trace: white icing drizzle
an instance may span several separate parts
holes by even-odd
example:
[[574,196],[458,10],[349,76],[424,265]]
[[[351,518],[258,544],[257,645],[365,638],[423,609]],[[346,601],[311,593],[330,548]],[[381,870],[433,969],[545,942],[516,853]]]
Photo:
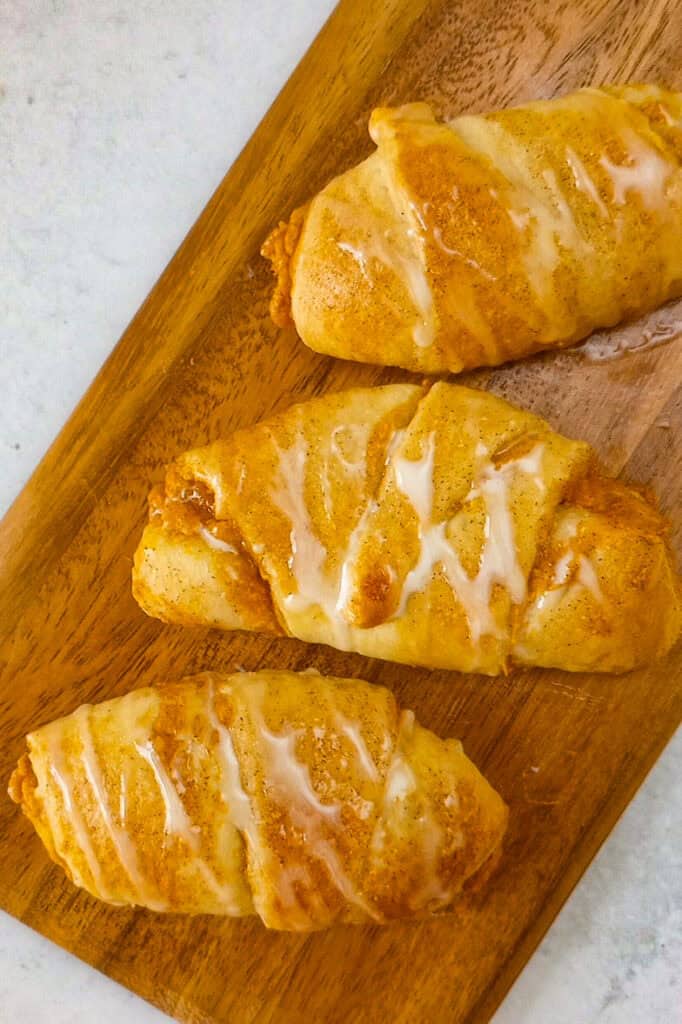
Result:
[[580,554],[577,578],[581,585],[588,590],[598,602],[604,603],[604,596],[600,586],[597,574],[591,561],[588,557]]
[[587,361],[596,363],[611,361],[627,355],[647,351],[671,341],[682,335],[682,299],[678,299],[663,306],[630,323],[622,325],[614,329],[595,332],[580,346],[568,350],[571,354],[580,355]]
[[513,461],[513,465],[526,474],[532,477],[535,486],[541,494],[546,493],[546,486],[542,470],[544,455],[544,443],[537,443],[531,451]]
[[[346,241],[336,241],[337,247],[351,258],[359,268],[364,279],[372,288],[374,283],[371,271],[371,261],[375,260],[392,271],[402,283],[413,304],[417,316],[412,328],[412,336],[416,346],[424,348],[432,345],[436,334],[435,313],[431,288],[424,266],[423,243],[416,233],[409,229],[404,233],[409,240],[409,245],[395,245],[390,228],[385,230],[379,220],[371,221],[368,216],[361,222],[367,233],[361,244],[352,244]],[[352,206],[337,198],[325,196],[326,204],[341,226],[347,226],[356,236],[358,224],[354,222],[355,212]]]
[[[545,220],[562,246],[569,250],[584,247],[586,243],[580,233],[572,210],[557,179],[556,173],[551,168],[545,168],[541,175],[552,197],[551,204],[542,208],[544,213],[537,217],[538,221]],[[561,256],[554,247],[557,259]]]
[[214,872],[204,859],[198,858],[193,864],[197,868],[203,879],[207,887],[220,902],[228,916],[241,916],[243,911],[235,896],[233,889],[229,884],[223,885],[218,879]]
[[361,487],[366,473],[366,457],[367,435],[365,429],[357,424],[338,424],[328,437],[328,455],[322,459],[320,471],[322,485],[322,499],[328,522],[333,522],[334,512],[332,497],[334,492],[330,471],[337,464],[342,467],[345,488],[354,486]]
[[370,501],[365,508],[348,540],[346,556],[341,567],[339,587],[334,609],[336,615],[343,615],[353,595],[353,572],[360,547],[364,537],[367,522],[376,510],[378,504],[374,501]]
[[379,781],[379,771],[365,742],[359,723],[351,721],[334,708],[334,716],[337,727],[350,742],[355,750],[358,761],[364,773],[373,781]]
[[456,248],[448,246],[443,240],[440,226],[434,226],[431,230],[432,238],[439,249],[446,254],[457,258],[470,268],[480,274],[487,279],[491,281],[496,281],[497,277],[484,268],[475,260],[471,257],[466,256]]
[[677,126],[681,122],[672,115],[666,107],[663,102],[659,101],[658,108],[664,120],[668,126]]
[[660,207],[665,201],[667,183],[673,167],[653,146],[649,145],[633,131],[628,131],[621,137],[627,148],[626,164],[615,164],[604,154],[600,159],[600,164],[610,176],[613,192],[613,201],[620,206],[625,205],[631,192],[638,194],[644,206],[649,209]]
[[[520,472],[530,476],[541,495],[546,487],[542,472],[544,445],[538,442],[529,452],[498,467],[489,459],[485,446],[479,445],[476,451],[477,468],[474,483],[465,501],[481,499],[486,507],[485,537],[477,574],[473,579],[468,575],[447,536],[448,522],[433,523],[432,516],[435,435],[430,435],[421,459],[411,460],[394,455],[406,436],[404,430],[397,430],[387,446],[385,465],[392,468],[398,487],[411,502],[417,516],[419,533],[419,558],[405,578],[394,619],[404,615],[411,594],[423,591],[429,584],[437,567],[441,566],[452,588],[465,610],[473,644],[483,635],[502,635],[489,607],[494,584],[500,583],[507,589],[514,604],[522,604],[526,593],[526,578],[518,563],[512,518],[508,504],[509,487],[514,474]],[[326,550],[314,534],[305,499],[305,470],[308,448],[301,433],[287,451],[278,450],[279,480],[273,499],[289,520],[291,552],[288,564],[298,588],[296,593],[285,595],[283,605],[294,613],[318,606],[333,629],[335,645],[345,650],[351,646],[351,630],[345,618],[354,590],[354,569],[366,532],[367,523],[376,511],[376,502],[368,502],[349,537],[343,562],[335,574],[325,572]],[[395,569],[388,565],[387,570],[395,579]]]
[[179,795],[154,746],[150,737],[141,742],[135,742],[135,748],[138,753],[152,769],[164,804],[165,816],[164,830],[167,835],[174,835],[182,838],[193,851],[197,850],[199,843],[198,837],[191,827],[191,821],[187,815]]
[[[85,704],[73,715],[73,720],[77,722],[78,733],[82,746],[82,762],[85,774],[94,795],[103,823],[113,845],[122,868],[132,884],[134,892],[141,897],[145,905],[155,910],[167,910],[167,904],[158,899],[158,893],[151,893],[149,885],[140,868],[135,846],[125,825],[125,788],[122,788],[119,798],[119,809],[122,813],[120,826],[115,823],[111,814],[109,802],[94,746],[90,724],[91,707]],[[122,786],[125,787],[125,777],[122,772],[121,778]]]
[[[350,535],[347,546],[346,555],[342,564],[339,579],[339,585],[334,610],[339,615],[343,615],[347,608],[353,593],[353,572],[360,547],[364,537],[366,525],[368,521],[376,511],[378,503],[374,500],[370,500],[366,505],[356,525]],[[405,430],[399,428],[393,433],[387,446],[384,462],[385,469],[389,466],[396,452],[404,440]]]
[[[91,707],[86,705],[80,708],[72,717],[81,746],[80,761],[105,829],[139,902],[155,911],[169,910],[168,903],[159,898],[157,887],[152,888],[140,869],[135,845],[126,827],[128,782],[125,770],[121,772],[118,804],[120,825],[114,821],[92,736],[90,721]],[[210,866],[199,854],[201,847],[201,828],[191,822],[176,788],[161,760],[148,733],[133,721],[137,735],[132,744],[139,755],[151,768],[164,804],[166,834],[178,836],[187,844],[194,855],[191,864],[229,915],[242,913],[231,886],[221,884]],[[61,722],[41,730],[48,747],[49,769],[62,794],[69,819],[77,842],[84,854],[99,893],[104,898],[114,902],[104,885],[99,861],[91,842],[90,832],[73,792],[73,780],[65,765],[61,745]],[[230,807],[234,817],[243,822],[239,812],[240,808],[233,785],[230,789],[232,800]],[[215,725],[220,727],[220,753],[225,751],[225,735],[230,736],[215,715]],[[78,884],[85,884],[69,859],[65,856]]]
[[352,646],[349,628],[344,619],[336,613],[338,593],[338,584],[325,570],[327,555],[326,549],[314,533],[305,497],[305,470],[307,455],[307,443],[300,432],[290,449],[283,450],[278,447],[279,475],[278,487],[271,495],[272,499],[289,520],[291,553],[288,560],[288,566],[297,586],[297,592],[285,594],[283,601],[284,608],[294,614],[308,611],[312,607],[318,606],[331,626],[334,636],[334,646],[345,651]]
[[[261,705],[264,691],[262,684],[251,684],[242,690],[249,703],[250,716],[264,755],[264,775],[271,797],[284,808],[292,824],[304,834],[305,854],[318,860],[325,865],[330,879],[347,902],[357,906],[371,918],[378,919],[377,913],[365,899],[345,872],[338,852],[334,844],[325,833],[325,827],[337,830],[342,828],[340,803],[325,804],[319,798],[312,784],[307,766],[296,758],[295,745],[301,730],[291,730],[282,734],[275,734],[266,726]],[[304,865],[286,864],[279,873],[280,895],[296,914],[298,901],[290,881],[295,870],[295,877],[306,885],[306,896],[314,893],[314,884]]]
[[409,200],[409,206],[417,221],[422,231],[424,232],[428,231],[428,225],[425,217],[431,205],[431,204],[428,200],[423,203],[422,210],[415,201]]
[[333,605],[329,582],[325,574],[326,550],[314,533],[310,519],[305,496],[305,467],[307,455],[307,446],[304,437],[300,434],[289,449],[278,449],[279,471],[279,486],[272,498],[289,520],[291,525],[290,536],[291,554],[288,560],[289,567],[298,587],[298,593],[285,595],[284,605],[294,611],[306,610],[310,605],[318,605],[325,611]]
[[[416,203],[410,201],[410,207],[416,218],[425,237],[430,236],[437,248],[445,254],[455,258],[479,275],[491,282],[497,281],[497,277],[481,265],[478,261],[462,252],[458,249],[445,243],[440,225],[431,223],[427,216],[431,205],[430,201],[425,201],[420,209]],[[466,298],[464,293],[465,281],[460,281],[461,292],[459,298],[465,324],[470,329],[475,330],[479,336],[479,340],[491,340],[491,336],[488,322],[481,312],[472,289],[467,289]],[[452,191],[452,199],[456,202],[459,197],[459,191],[455,185]]]
[[[503,207],[516,231],[523,236],[521,243],[521,256],[529,281],[540,307],[551,307],[554,323],[557,315],[555,271],[562,261],[564,249],[586,257],[592,247],[581,233],[555,173],[551,168],[545,168],[541,175],[545,187],[544,194],[537,189],[533,176],[525,163],[525,155],[520,151],[519,159],[500,168],[510,181],[511,191],[503,202]],[[573,310],[565,306],[563,331],[570,334],[574,328],[575,318]],[[500,135],[506,144],[511,144],[511,154],[518,146],[517,141],[497,125],[492,135]],[[571,167],[575,177],[577,167]]]
[[[77,846],[83,853],[97,891],[104,899],[108,898],[109,891],[104,882],[98,857],[93,847],[89,830],[72,790],[72,780],[64,759],[62,747],[62,724],[58,722],[43,728],[42,735],[47,747],[49,772],[60,791]],[[63,855],[77,884],[84,888],[88,888],[80,872],[64,850]],[[51,802],[47,801],[47,805],[52,827],[52,835],[56,838],[60,832],[64,835],[64,827],[59,823],[59,829],[55,826],[51,812]]]
[[[535,605],[536,610],[550,612],[554,611],[561,603],[566,590],[566,585],[561,585],[545,591],[536,598]],[[518,646],[514,652],[519,653]]]
[[555,532],[556,539],[562,541],[567,541],[575,538],[578,534],[580,520],[580,516],[576,511],[571,511],[567,513],[563,513]]
[[149,737],[135,743],[135,748],[140,756],[152,769],[164,806],[165,816],[164,830],[166,834],[175,836],[185,842],[194,855],[191,866],[197,870],[212,893],[223,905],[228,914],[238,915],[240,911],[232,887],[221,883],[210,866],[199,854],[201,847],[201,831],[199,826],[193,824],[172,781],[155,748],[151,738]]
[[545,205],[537,204],[532,214],[531,220],[532,228],[529,243],[523,250],[523,260],[529,276],[529,281],[540,303],[546,303],[551,307],[555,307],[555,293],[554,272],[561,262],[560,242],[567,248],[572,249],[575,244],[575,239],[562,241],[562,235],[565,229],[564,223],[549,204]]
[[561,585],[565,583],[569,577],[574,560],[574,553],[570,549],[566,554],[562,556],[556,564],[554,571],[553,580],[553,585]]
[[[456,890],[445,886],[440,876],[439,867],[445,839],[445,832],[437,820],[434,806],[427,791],[420,783],[412,767],[400,749],[400,736],[411,736],[415,722],[413,711],[403,711],[400,718],[399,737],[387,774],[383,798],[384,816],[390,821],[392,816],[391,805],[404,802],[413,798],[418,804],[420,812],[417,817],[410,816],[415,841],[419,843],[421,850],[420,860],[423,871],[423,882],[410,894],[409,905],[414,911],[426,908],[433,910],[446,905],[452,900]],[[385,841],[385,825],[381,820],[372,838],[371,847],[374,854],[380,857]]]
[[306,832],[307,838],[307,851],[324,864],[334,885],[342,895],[347,902],[358,907],[370,918],[376,920],[381,920],[381,916],[362,895],[345,871],[338,853],[333,843],[322,835],[319,830],[319,825],[315,820],[300,810],[300,805],[294,803],[289,810],[292,821]]
[[392,460],[395,453],[403,443],[407,431],[403,428],[399,428],[398,430],[394,431],[387,446],[384,463],[384,467],[388,467]]
[[303,730],[294,730],[281,734],[272,733],[261,720],[259,724],[259,736],[267,751],[268,769],[268,776],[286,798],[305,804],[318,815],[337,822],[340,816],[341,808],[338,803],[326,804],[319,799],[313,787],[307,765],[298,760],[295,753],[296,743]]
[[[552,579],[552,586],[537,597],[534,603],[536,611],[552,612],[561,604],[565,596],[577,588],[582,588],[588,591],[598,603],[604,604],[606,599],[600,585],[598,575],[590,558],[586,555],[570,548],[555,563]],[[575,528],[563,531],[566,538],[576,536],[575,522],[568,521]]]
[[217,756],[220,768],[221,791],[231,822],[246,838],[254,851],[256,847],[256,825],[250,800],[242,786],[240,768],[229,729],[221,722],[215,707],[215,684],[210,680],[206,689],[206,712],[209,723],[218,735],[218,743]]
[[[539,191],[535,173],[529,166],[528,153],[519,140],[499,122],[481,117],[460,117],[449,123],[451,128],[474,150],[487,155],[494,151],[498,169],[507,180],[509,187],[506,196],[500,197],[496,189],[491,191],[492,198],[501,204],[516,231],[522,236],[521,256],[527,271],[529,281],[541,305],[549,304],[556,318],[556,296],[554,272],[563,259],[562,248],[582,253],[589,247],[579,231],[575,219],[552,168],[545,168],[541,175],[545,188]],[[566,309],[567,331],[573,327],[571,310]]]
[[400,754],[396,754],[393,759],[387,772],[385,793],[384,800],[390,802],[406,799],[411,794],[417,791],[418,787],[416,778],[410,766]]
[[418,312],[419,317],[412,329],[412,336],[416,346],[420,348],[428,348],[433,344],[436,332],[433,296],[426,272],[419,258],[414,257],[410,259],[401,259],[404,280],[411,298]]
[[531,220],[531,215],[530,210],[526,209],[521,211],[516,210],[510,206],[504,207],[509,217],[517,231],[522,232],[527,228]]
[[434,480],[434,467],[436,438],[433,431],[428,437],[425,445],[425,449],[420,459],[411,460],[402,456],[393,460],[393,470],[397,487],[410,501],[419,519],[424,521],[430,520],[432,512]]
[[[459,286],[457,316],[465,329],[471,332],[482,346],[485,353],[488,355],[496,353],[496,343],[491,331],[489,321],[482,309],[474,286],[467,280],[466,275],[460,275],[458,282]],[[432,224],[427,217],[431,204],[427,200],[420,208],[415,202],[410,202],[410,207],[417,220],[422,233],[423,243],[430,237],[437,248],[446,255],[455,258],[488,281],[494,282],[498,279],[472,257],[449,245],[444,242],[440,225]],[[458,198],[453,191],[453,200]]]
[[577,154],[571,147],[567,146],[565,150],[566,158],[573,175],[576,187],[587,195],[592,201],[597,208],[602,218],[608,219],[609,215],[607,208],[593,180],[590,176],[585,166]]
[[[558,290],[555,272],[565,258],[565,249],[582,261],[591,259],[594,247],[588,235],[580,230],[554,171],[547,167],[542,174],[543,191],[537,189],[537,173],[522,139],[494,118],[460,117],[450,123],[450,128],[476,152],[487,155],[494,153],[497,169],[507,179],[508,187],[504,200],[495,195],[521,237],[519,251],[540,310],[548,310],[552,337],[542,337],[547,341],[574,336],[581,323],[578,306],[568,301]],[[659,208],[663,216],[666,208],[666,190],[673,166],[656,147],[654,139],[639,134],[627,125],[613,125],[626,149],[623,163],[614,163],[604,151],[597,169],[590,174],[575,150],[567,146],[563,155],[576,187],[589,198],[603,223],[614,221],[611,205],[625,206],[636,195],[648,209]],[[617,116],[617,108],[596,89],[592,95],[583,94],[581,102],[597,109],[606,103],[599,116]],[[603,298],[606,319],[617,319],[618,297],[607,290]],[[623,217],[616,217],[611,229],[617,237],[623,226]],[[537,321],[536,311],[529,310],[530,321],[544,333],[547,328]]]
[[[345,472],[353,476],[360,476],[364,477],[366,470],[365,445],[365,431],[355,425],[346,425],[342,424],[335,427],[330,436],[330,453],[342,466]],[[344,451],[343,438],[348,438],[351,447],[356,448],[358,457],[351,460]]]
[[544,489],[541,468],[544,445],[538,443],[530,453],[497,467],[488,457],[487,449],[480,442],[475,453],[479,465],[472,488],[464,500],[483,499],[486,511],[484,541],[477,574],[473,578],[468,575],[447,537],[448,522],[433,523],[432,516],[435,436],[432,432],[427,441],[422,456],[417,460],[399,458],[394,461],[396,485],[411,503],[418,521],[419,555],[416,565],[409,571],[404,581],[399,605],[394,617],[404,614],[409,598],[415,593],[422,592],[431,580],[437,565],[441,566],[467,617],[472,643],[476,643],[482,635],[499,635],[500,631],[489,606],[493,586],[498,583],[504,586],[514,604],[522,604],[526,593],[526,579],[518,560],[513,523],[508,501],[511,480],[517,471],[530,475],[538,489]]
[[234,546],[223,540],[215,536],[203,523],[198,530],[199,534],[212,549],[225,553],[238,554],[237,550]]
[[[411,594],[422,592],[431,580],[437,565],[442,565],[451,587],[459,594],[466,589],[469,578],[461,565],[460,561],[447,539],[447,521],[436,524],[431,521],[433,490],[433,465],[435,453],[435,435],[431,434],[427,441],[424,454],[419,460],[396,459],[393,467],[397,486],[410,502],[418,519],[419,556],[416,564],[408,573],[404,581],[400,601],[394,617],[403,616]],[[486,619],[486,631],[494,626],[488,611]]]
[[364,252],[347,242],[343,241],[338,241],[337,245],[340,250],[351,256],[360,269],[363,277],[370,286],[373,288],[374,282],[368,271],[367,264],[367,258]]

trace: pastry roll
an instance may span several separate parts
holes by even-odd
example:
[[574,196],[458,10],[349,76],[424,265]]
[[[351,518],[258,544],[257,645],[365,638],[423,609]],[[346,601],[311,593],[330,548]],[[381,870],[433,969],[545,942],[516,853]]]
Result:
[[145,612],[169,622],[268,631],[396,662],[494,675],[520,664],[551,666],[572,670],[625,671],[663,655],[677,639],[681,623],[680,585],[666,540],[667,526],[648,497],[600,474],[589,445],[560,436],[543,420],[485,392],[439,382],[430,388],[407,384],[352,390],[315,399],[209,446],[182,454],[168,470],[165,485],[151,493],[150,519],[134,559],[133,593]]
[[274,230],[262,248],[278,278],[271,306],[272,318],[282,327],[293,322],[302,340],[314,350],[338,357],[432,373],[503,363],[548,348],[570,345],[593,331],[639,315],[682,293],[682,94],[647,85],[583,89],[562,98],[440,123],[425,103],[373,111],[368,128],[377,150],[362,163],[332,180],[314,199]]
[[390,691],[361,681],[264,670],[253,674],[207,674],[158,688],[145,688],[96,706],[84,706],[71,715],[33,732],[10,782],[10,794],[32,821],[50,855],[76,884],[109,903],[142,905],[150,910],[239,916],[258,914],[267,927],[288,930],[321,929],[338,922],[379,922],[447,910],[465,885],[480,884],[493,867],[507,823],[507,806],[465,755],[458,740],[442,740],[416,723],[411,711],[400,712]]

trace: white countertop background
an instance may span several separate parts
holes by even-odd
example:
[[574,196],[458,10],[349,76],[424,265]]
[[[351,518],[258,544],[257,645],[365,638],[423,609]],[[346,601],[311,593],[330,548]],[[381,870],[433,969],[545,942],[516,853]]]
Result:
[[[327,0],[0,0],[0,513],[6,509],[20,489],[334,5]],[[494,1024],[682,1024],[682,734],[677,734],[496,1015]],[[30,1024],[118,1024],[153,1024],[167,1017],[0,912],[0,1022]]]

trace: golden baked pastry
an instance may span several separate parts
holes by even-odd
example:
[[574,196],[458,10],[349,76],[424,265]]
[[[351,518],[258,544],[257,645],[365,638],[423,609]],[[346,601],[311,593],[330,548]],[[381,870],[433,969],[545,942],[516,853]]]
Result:
[[480,884],[494,865],[507,821],[507,807],[466,756],[457,740],[442,740],[416,723],[411,711],[400,712],[389,690],[357,680],[341,680],[314,675],[264,671],[253,674],[207,674],[162,687],[142,689],[96,706],[85,706],[69,716],[32,732],[10,783],[10,794],[32,821],[50,855],[76,883],[106,902],[139,905],[158,911],[239,916],[258,914],[268,927],[289,930],[320,929],[338,922],[380,922],[446,910],[466,885]]
[[682,293],[682,94],[647,85],[582,89],[563,98],[439,123],[425,103],[373,111],[368,129],[378,149],[362,163],[332,180],[311,202],[274,230],[262,248],[279,278],[271,304],[272,317],[280,326],[293,322],[302,340],[316,351],[351,360],[396,365],[430,373],[499,364],[546,348],[570,345],[595,330],[641,314]]
[[485,392],[439,382],[430,388],[407,384],[352,390],[309,401],[222,441],[181,455],[168,471],[165,486],[152,492],[150,517],[134,560],[133,593],[145,612],[169,622],[281,633],[397,662],[494,675],[519,664],[552,666],[572,670],[625,671],[661,656],[675,643],[682,621],[680,587],[666,539],[667,525],[646,495],[600,475],[589,445],[560,436],[543,420]]

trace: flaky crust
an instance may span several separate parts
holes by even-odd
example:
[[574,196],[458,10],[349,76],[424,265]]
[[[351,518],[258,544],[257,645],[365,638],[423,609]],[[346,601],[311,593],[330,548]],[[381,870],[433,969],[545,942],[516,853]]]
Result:
[[426,103],[373,111],[369,130],[378,149],[367,160],[331,181],[309,204],[276,229],[263,248],[278,278],[271,311],[277,323],[293,321],[302,340],[314,350],[347,359],[400,366],[430,373],[493,365],[544,349],[572,344],[595,330],[635,317],[682,293],[682,95],[647,85],[584,89],[555,100],[439,123]]
[[418,725],[410,712],[400,712],[390,692],[364,682],[282,672],[231,675],[207,674],[82,709],[27,736],[27,748],[11,779],[9,793],[32,821],[50,854],[74,882],[108,903],[140,905],[159,911],[239,916],[257,913],[268,927],[291,930],[321,929],[337,922],[379,922],[446,910],[467,885],[481,885],[496,860],[508,817],[505,804],[453,740],[442,740]]
[[495,675],[519,664],[554,666],[570,670],[625,671],[663,655],[681,631],[680,587],[666,539],[667,526],[649,497],[599,474],[589,445],[558,436],[544,421],[486,392],[440,383],[429,389],[411,384],[354,390],[309,401],[211,446],[183,454],[170,469],[165,488],[153,497],[150,520],[135,557],[133,589],[144,611],[170,621],[254,630],[257,610],[269,630],[397,662]]

